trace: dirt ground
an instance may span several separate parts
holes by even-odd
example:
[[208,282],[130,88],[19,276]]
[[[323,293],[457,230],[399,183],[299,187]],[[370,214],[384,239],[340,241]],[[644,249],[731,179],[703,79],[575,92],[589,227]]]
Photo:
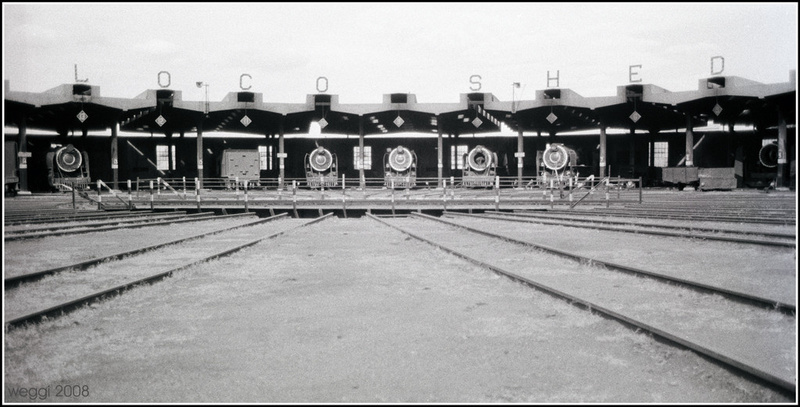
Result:
[[[255,402],[282,403],[559,403],[582,402],[621,403],[699,403],[794,402],[793,398],[725,370],[690,352],[657,342],[650,337],[503,278],[365,218],[333,219],[252,246],[237,254],[187,270],[157,284],[134,289],[117,298],[95,304],[55,320],[4,333],[4,399],[8,402]],[[77,386],[80,396],[65,397],[63,389]],[[20,389],[32,389],[23,396]]]

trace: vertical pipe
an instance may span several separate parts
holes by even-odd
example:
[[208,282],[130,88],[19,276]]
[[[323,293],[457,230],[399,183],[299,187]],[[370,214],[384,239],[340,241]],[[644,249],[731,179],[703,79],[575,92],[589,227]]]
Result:
[[18,150],[21,156],[19,159],[18,178],[18,189],[20,193],[27,194],[28,193],[28,172],[27,167],[28,157],[26,157],[27,149],[27,118],[23,114],[20,118],[18,128],[19,132],[18,137]]
[[[281,118],[279,126],[278,156],[279,160],[279,183],[278,188],[279,190],[283,189],[283,185],[285,178],[285,160],[284,135],[284,130],[285,114]],[[293,185],[295,184],[293,180]]]
[[111,160],[112,178],[113,182],[112,185],[114,190],[119,189],[118,184],[118,131],[119,125],[116,121],[111,127],[111,137],[110,144]]
[[517,144],[517,152],[518,158],[517,156],[518,161],[517,166],[517,184],[520,188],[524,185],[522,184],[523,174],[523,164],[524,154],[523,131],[521,127],[518,131]]
[[601,126],[600,131],[600,141],[599,146],[600,146],[599,169],[599,175],[602,180],[606,175],[607,148],[607,143],[606,126]]
[[154,204],[153,187],[153,181],[151,180],[149,184],[150,196],[150,206],[151,212],[154,208]]
[[132,210],[133,208],[132,200],[131,181],[130,179],[127,180],[128,200],[129,210]]
[[443,123],[440,121],[442,120],[437,114],[437,130],[438,134],[437,141],[437,187],[442,185],[443,171]]
[[787,123],[782,111],[778,107],[778,153],[777,166],[776,189],[785,187],[784,182],[784,176],[787,160],[786,142],[787,136]]
[[197,140],[196,149],[197,171],[197,176],[195,179],[195,189],[202,189],[204,167],[203,160],[204,151],[203,146],[203,140],[202,119],[197,128]]
[[364,159],[364,137],[365,133],[364,126],[364,122],[365,118],[361,114],[359,117],[359,155],[357,158],[359,165],[359,178],[360,188],[365,191]]
[[694,143],[693,138],[693,126],[692,119],[691,115],[686,115],[686,124],[685,147],[685,151],[686,155],[685,166],[688,167],[694,167],[693,158],[693,147]]

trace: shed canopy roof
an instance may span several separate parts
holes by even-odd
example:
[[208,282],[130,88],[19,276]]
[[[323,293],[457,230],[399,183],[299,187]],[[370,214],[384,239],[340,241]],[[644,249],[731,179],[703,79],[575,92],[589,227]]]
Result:
[[41,93],[11,91],[7,80],[4,85],[4,125],[9,126],[25,123],[26,127],[66,134],[72,131],[102,131],[119,124],[121,131],[172,134],[221,131],[260,135],[287,134],[308,134],[312,122],[317,122],[323,134],[365,135],[416,132],[435,134],[465,134],[499,132],[503,123],[514,131],[556,133],[605,127],[640,129],[656,131],[686,127],[689,117],[693,126],[703,126],[710,120],[725,124],[751,124],[761,127],[776,127],[780,116],[789,124],[796,124],[796,82],[793,71],[789,83],[763,84],[731,75],[701,79],[696,91],[671,92],[651,84],[631,84],[617,87],[617,95],[608,97],[584,97],[569,89],[552,88],[537,91],[534,100],[499,101],[490,93],[461,93],[459,103],[418,103],[415,94],[405,93],[384,94],[381,104],[340,104],[338,94],[308,94],[305,103],[264,103],[262,93],[246,92],[230,92],[221,102],[183,101],[181,91],[169,89],[150,89],[131,99],[100,96],[100,87],[83,83],[65,84]]

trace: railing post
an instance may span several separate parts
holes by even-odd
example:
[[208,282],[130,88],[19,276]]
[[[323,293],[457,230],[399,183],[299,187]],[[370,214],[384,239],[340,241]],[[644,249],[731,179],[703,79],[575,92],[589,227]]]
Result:
[[345,174],[342,174],[342,198],[343,212],[344,218],[347,218],[346,207],[346,179]]
[[296,208],[296,180],[292,180],[292,201],[294,217],[299,218]]
[[129,210],[132,210],[133,208],[132,200],[131,187],[131,181],[129,178],[127,181],[128,196],[128,200]]
[[244,185],[243,183],[244,195],[244,204],[246,214],[248,211],[249,213],[248,202],[248,194],[247,181],[245,181]]
[[75,187],[75,183],[73,182],[71,183],[72,189],[71,188],[72,194],[72,204],[73,210],[76,210],[76,206]]
[[151,179],[149,184],[150,192],[150,206],[151,212],[154,208],[154,204],[153,187],[153,182]]
[[98,210],[100,210],[102,209],[102,205],[101,200],[102,202],[101,189],[101,182],[99,179],[97,182],[98,206]]
[[443,184],[443,197],[442,195],[443,202],[443,206],[445,212],[447,210],[446,206],[447,188],[447,180],[446,178],[442,180]]
[[392,215],[395,215],[395,196],[394,183],[394,179],[391,179],[390,187],[391,189],[391,201],[392,211]]
[[496,193],[495,200],[496,211],[500,212],[499,211],[500,188],[499,185],[500,181],[500,177],[496,175],[495,182],[495,189]]
[[[161,181],[162,181],[161,177],[158,177],[157,180],[157,195],[160,195],[161,193]],[[152,187],[152,180],[151,182],[151,189]]]
[[202,212],[201,211],[201,207],[200,190],[199,178],[195,176],[195,191],[196,201],[198,213]]
[[568,186],[569,190],[568,199],[570,204],[570,208],[573,201],[573,180],[571,176],[569,179]]
[[639,180],[639,202],[641,205],[642,201],[642,178],[640,175]]
[[186,177],[184,176],[182,177],[183,191],[183,197],[185,201],[186,199],[187,194],[186,191]]

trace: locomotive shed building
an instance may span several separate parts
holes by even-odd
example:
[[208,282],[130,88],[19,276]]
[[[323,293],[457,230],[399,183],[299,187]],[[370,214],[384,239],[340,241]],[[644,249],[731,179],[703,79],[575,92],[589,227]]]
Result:
[[[421,103],[413,93],[384,94],[381,104],[343,104],[338,95],[322,93],[307,95],[305,103],[264,103],[262,93],[245,91],[231,92],[221,101],[184,101],[180,90],[164,88],[147,90],[135,98],[103,97],[98,86],[85,83],[65,84],[39,94],[12,90],[8,80],[4,84],[4,125],[18,128],[17,134],[5,134],[5,143],[16,142],[18,153],[19,192],[48,190],[46,156],[52,144],[70,144],[90,155],[92,181],[99,179],[116,188],[127,179],[182,178],[203,180],[220,177],[220,159],[225,149],[252,149],[267,145],[271,168],[261,170],[259,177],[284,181],[303,176],[303,156],[320,144],[339,155],[339,172],[351,180],[383,176],[380,154],[400,144],[417,152],[419,177],[435,177],[438,187],[451,176],[461,175],[449,152],[457,145],[484,145],[499,155],[498,175],[509,178],[537,175],[537,154],[554,142],[569,144],[577,151],[582,176],[642,178],[644,186],[661,184],[663,163],[655,165],[655,144],[666,145],[666,167],[729,168],[735,172],[736,187],[793,187],[794,172],[790,169],[796,158],[796,76],[793,70],[787,83],[764,84],[734,76],[717,76],[699,80],[697,91],[670,92],[655,85],[634,83],[617,87],[615,96],[583,97],[571,89],[551,88],[536,91],[534,100],[499,101],[490,93],[463,93],[456,103]],[[156,169],[156,145],[167,145],[175,151],[167,172]],[[371,146],[371,163],[359,169],[353,148]],[[772,163],[765,163],[760,150],[770,142],[778,144]],[[214,137],[216,132],[237,133],[251,137]],[[320,136],[308,136],[312,122],[320,127]],[[121,136],[120,132],[140,133],[145,137]],[[408,137],[409,132],[420,133],[422,137]]]

